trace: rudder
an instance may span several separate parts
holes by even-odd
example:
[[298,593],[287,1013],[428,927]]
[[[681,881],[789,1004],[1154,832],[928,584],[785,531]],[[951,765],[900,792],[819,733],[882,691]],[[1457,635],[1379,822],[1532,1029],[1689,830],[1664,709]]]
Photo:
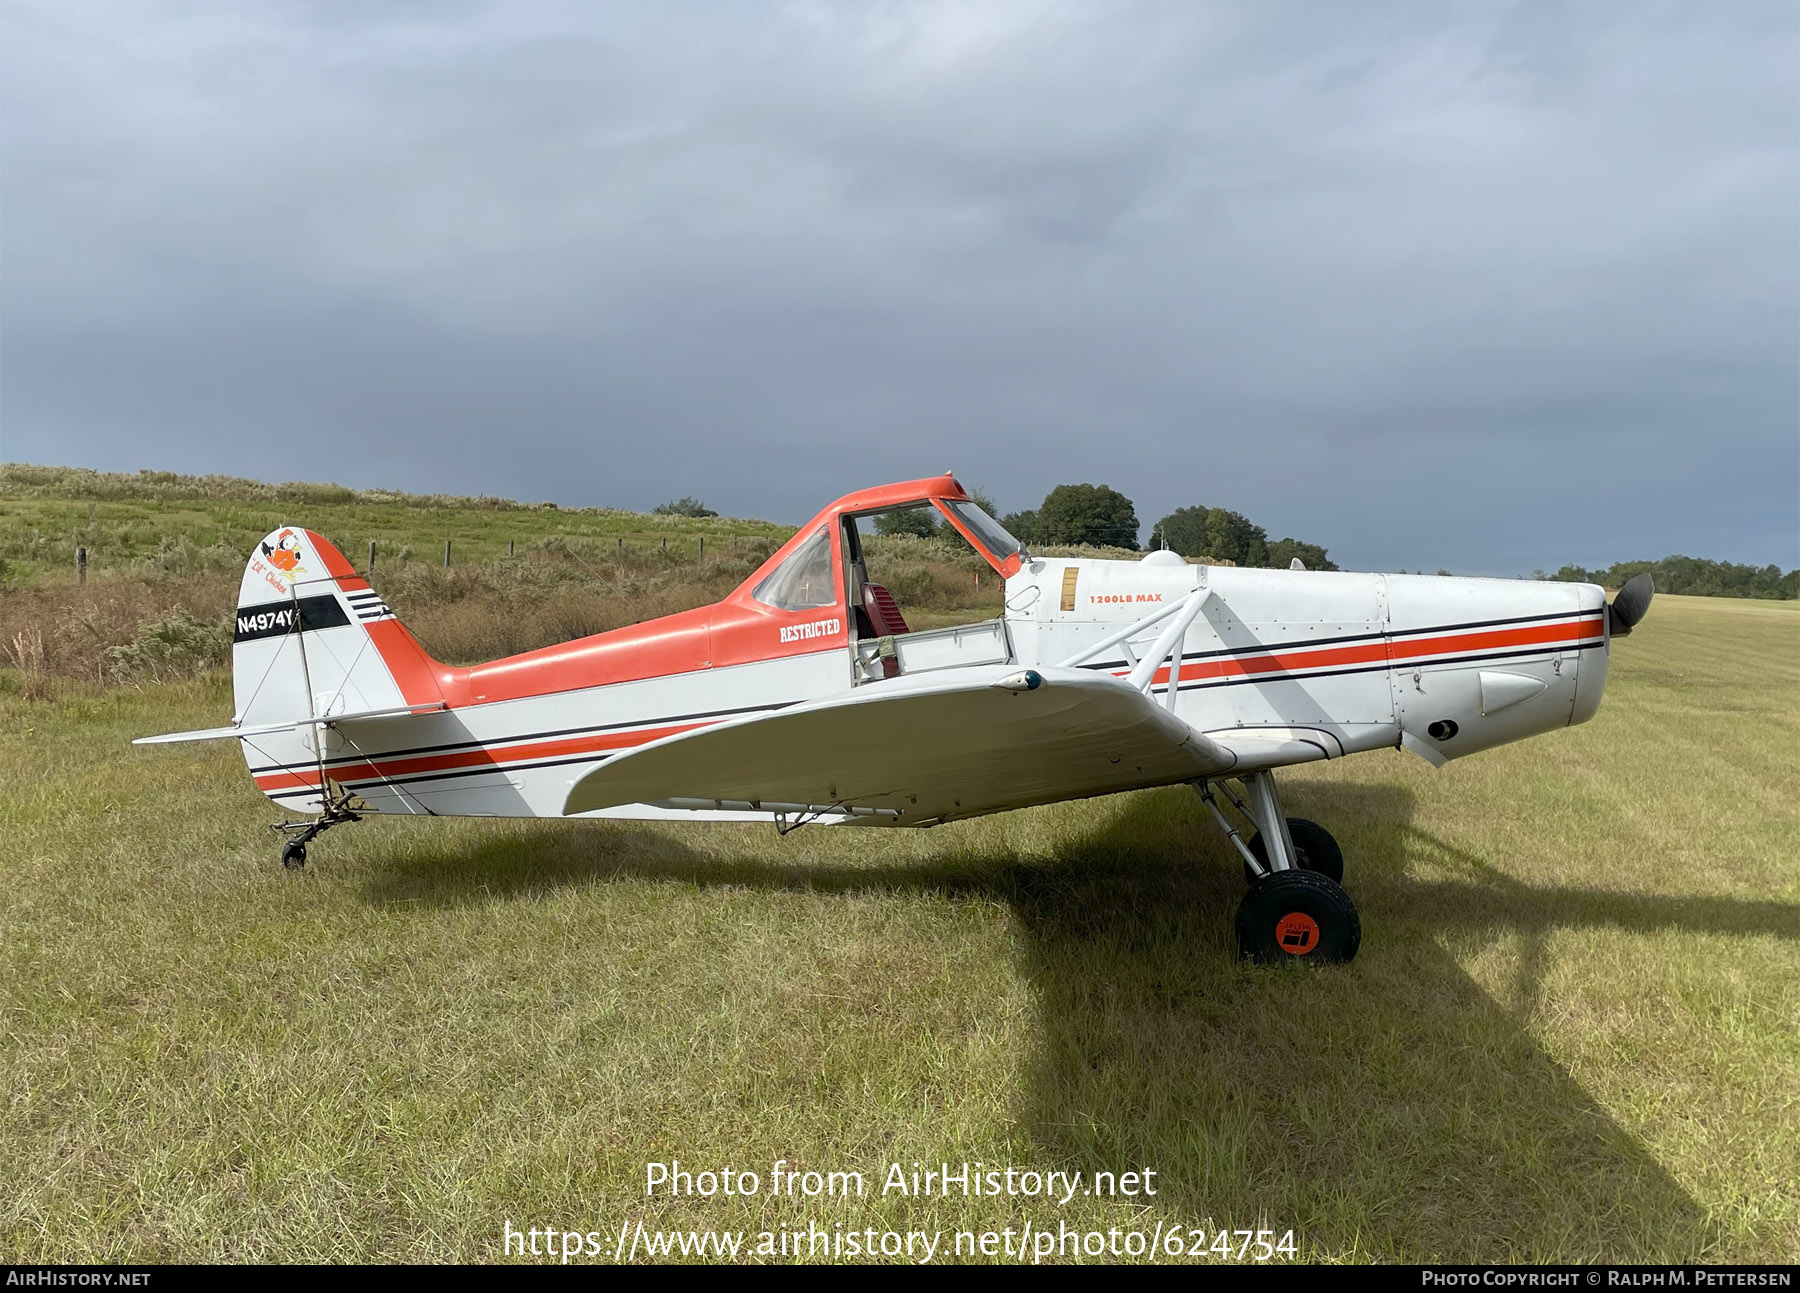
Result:
[[[440,670],[361,575],[327,539],[301,526],[282,526],[266,535],[252,553],[240,584],[233,639],[234,722],[246,728],[308,719],[441,708],[444,700],[437,677]],[[254,770],[277,764],[297,770],[318,760],[314,732],[321,732],[331,755],[339,734],[310,725],[244,742],[244,755]],[[289,806],[319,811],[318,776],[306,778],[311,795],[295,796],[296,776],[266,777],[258,773],[258,785]]]

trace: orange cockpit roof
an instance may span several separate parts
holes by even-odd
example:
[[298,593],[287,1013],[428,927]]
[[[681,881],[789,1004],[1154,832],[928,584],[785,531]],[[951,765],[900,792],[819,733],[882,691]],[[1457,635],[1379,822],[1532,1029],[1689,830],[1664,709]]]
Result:
[[[931,498],[965,499],[969,497],[963,486],[949,472],[942,475],[868,488],[841,497],[819,513],[814,521],[830,516],[879,510]],[[810,522],[804,529],[813,528]]]
[[776,568],[804,540],[816,532],[821,524],[835,522],[841,517],[878,511],[924,501],[939,501],[939,512],[1003,577],[1011,577],[1022,564],[1016,554],[991,552],[970,528],[948,508],[942,506],[942,501],[972,501],[966,490],[950,472],[942,475],[872,487],[842,496],[823,509],[797,530],[793,538],[775,553],[732,594],[732,598],[746,596],[768,572]]

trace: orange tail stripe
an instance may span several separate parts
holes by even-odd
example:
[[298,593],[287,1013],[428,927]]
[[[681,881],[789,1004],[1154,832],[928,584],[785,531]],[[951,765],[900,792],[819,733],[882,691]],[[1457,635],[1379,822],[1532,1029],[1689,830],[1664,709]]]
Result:
[[328,574],[337,579],[355,576],[356,572],[345,557],[324,537],[310,530],[302,530],[310,541],[313,550],[323,559]]

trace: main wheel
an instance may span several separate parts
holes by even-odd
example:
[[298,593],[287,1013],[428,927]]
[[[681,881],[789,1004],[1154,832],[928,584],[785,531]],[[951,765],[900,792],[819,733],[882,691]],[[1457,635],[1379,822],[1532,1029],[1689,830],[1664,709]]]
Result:
[[1241,957],[1266,962],[1290,958],[1311,962],[1344,963],[1354,959],[1360,944],[1360,920],[1354,904],[1336,881],[1316,871],[1293,869],[1275,872],[1255,883],[1242,899],[1236,917],[1236,933]]
[[[1341,884],[1345,864],[1342,851],[1336,840],[1325,828],[1310,820],[1291,817],[1286,819],[1299,867],[1327,876]],[[1266,868],[1268,864],[1267,844],[1259,831],[1248,844],[1249,849]],[[1253,884],[1257,877],[1246,862],[1244,869],[1246,881]]]
[[284,867],[288,869],[297,869],[305,865],[306,857],[306,847],[303,843],[295,842],[288,842],[282,849],[281,860]]

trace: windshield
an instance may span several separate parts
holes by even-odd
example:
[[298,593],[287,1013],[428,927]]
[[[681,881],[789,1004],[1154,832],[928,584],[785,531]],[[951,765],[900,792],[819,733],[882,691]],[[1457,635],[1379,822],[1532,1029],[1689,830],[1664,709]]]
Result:
[[837,599],[833,580],[830,529],[823,526],[793,552],[782,564],[756,585],[751,594],[755,600],[782,610],[794,611],[834,605]]
[[1022,552],[1022,544],[979,506],[967,500],[939,499],[940,504],[949,509],[976,537],[992,556],[1003,562],[1008,558]]

